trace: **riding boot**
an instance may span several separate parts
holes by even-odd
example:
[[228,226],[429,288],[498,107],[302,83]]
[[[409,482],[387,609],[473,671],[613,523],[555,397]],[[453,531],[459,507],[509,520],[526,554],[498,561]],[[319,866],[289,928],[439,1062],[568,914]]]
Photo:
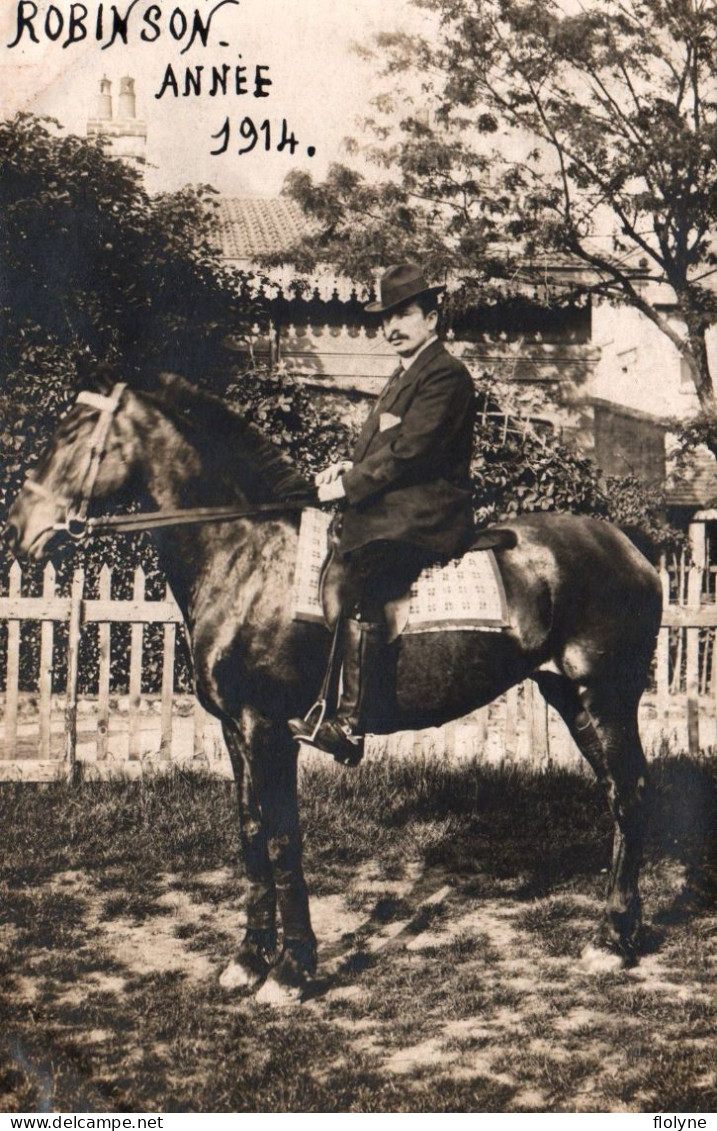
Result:
[[350,619],[345,621],[341,695],[335,717],[322,720],[318,728],[309,720],[290,720],[289,725],[295,737],[333,755],[336,760],[345,765],[356,766],[363,756],[364,735],[367,721],[378,713],[378,695],[385,682],[382,678],[386,655],[386,629],[384,624],[371,623]]

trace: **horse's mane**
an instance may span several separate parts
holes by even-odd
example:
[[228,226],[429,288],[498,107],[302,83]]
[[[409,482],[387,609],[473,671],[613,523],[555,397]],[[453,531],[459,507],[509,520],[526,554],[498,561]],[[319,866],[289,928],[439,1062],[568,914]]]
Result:
[[150,396],[172,417],[173,421],[198,451],[205,467],[213,468],[222,479],[229,479],[254,502],[273,498],[281,500],[311,492],[311,486],[282,451],[257,428],[224,403],[219,397],[202,390],[176,374],[162,373],[159,378],[160,389]]

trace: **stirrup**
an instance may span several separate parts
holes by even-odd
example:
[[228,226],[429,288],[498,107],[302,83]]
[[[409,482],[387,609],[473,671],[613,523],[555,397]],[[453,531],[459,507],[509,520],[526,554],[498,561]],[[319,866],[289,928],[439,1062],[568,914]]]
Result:
[[[313,744],[317,734],[324,721],[327,710],[327,701],[325,697],[319,697],[303,717],[301,721],[297,726],[298,720],[289,720],[289,727],[296,741],[302,743]],[[307,733],[302,733],[301,723],[306,724]],[[316,713],[316,722],[312,723],[312,718]]]
[[[338,679],[339,670],[337,666],[337,651],[343,625],[341,617],[334,626],[326,671],[317,699],[309,709],[302,719],[288,719],[289,729],[296,741],[312,744],[326,717],[329,699],[334,700],[334,684]],[[316,722],[311,721],[316,715]]]
[[357,766],[363,758],[365,743],[365,736],[361,734],[355,734],[348,720],[337,718],[331,718],[322,724],[314,734],[313,741],[308,738],[300,739],[314,748],[331,756],[339,764],[345,766]]

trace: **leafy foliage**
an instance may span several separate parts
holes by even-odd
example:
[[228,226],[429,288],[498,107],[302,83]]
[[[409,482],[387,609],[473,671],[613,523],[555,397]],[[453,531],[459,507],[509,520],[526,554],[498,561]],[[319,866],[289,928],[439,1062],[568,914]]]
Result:
[[278,444],[299,466],[304,473],[311,477],[330,463],[346,457],[356,437],[356,429],[348,422],[345,407],[338,404],[331,406],[325,398],[300,383],[285,370],[279,368],[272,371],[254,369],[235,376],[228,382],[223,393],[228,403]]
[[221,341],[251,315],[247,276],[226,269],[212,243],[211,190],[204,187],[151,197],[144,190],[139,172],[105,153],[101,142],[51,132],[52,121],[22,114],[0,124],[2,230],[0,249],[5,277],[2,311],[9,359],[16,363],[31,349],[51,341],[78,356],[83,354],[102,360],[118,359],[127,372],[143,372],[185,364],[197,369],[215,366],[222,356]]
[[211,189],[199,188],[149,198],[138,171],[107,155],[100,142],[62,135],[57,122],[22,114],[0,124],[0,259],[3,275],[1,315],[4,340],[0,405],[4,492],[16,490],[20,474],[46,442],[59,413],[76,394],[78,367],[113,361],[130,383],[162,368],[214,374],[230,369],[230,357],[222,344],[229,334],[237,335],[260,314],[252,294],[252,277],[225,268],[212,241]]
[[[379,265],[417,255],[436,278],[449,271],[491,289],[498,281],[534,284],[554,302],[569,284],[549,276],[562,255],[584,270],[578,288],[634,305],[666,334],[687,362],[703,407],[713,404],[714,391],[705,342],[706,329],[717,319],[717,298],[707,282],[717,267],[712,235],[717,217],[717,117],[711,76],[717,37],[717,8],[706,0],[605,0],[565,11],[553,0],[412,0],[426,20],[425,34],[384,33],[366,53],[380,62],[391,89],[375,99],[376,115],[364,124],[364,137],[353,149],[380,169],[370,183],[356,167],[335,165],[321,184],[297,171],[288,177],[286,189],[316,222],[316,230],[288,255],[304,271],[325,260],[367,284]],[[654,283],[670,284],[681,323],[670,321],[655,295]]]
[[[221,345],[228,335],[237,336],[261,314],[252,295],[252,277],[224,268],[212,242],[211,191],[202,188],[149,198],[138,172],[106,154],[101,143],[63,134],[57,122],[22,114],[0,123],[0,263],[3,269],[0,308],[4,343],[0,387],[0,524],[25,475],[47,444],[59,417],[77,393],[79,371],[101,362],[113,362],[131,384],[164,367],[217,375],[231,371],[231,357]],[[82,561],[92,582],[104,561],[118,568],[117,579],[125,597],[135,565],[144,564],[150,590],[162,593],[164,584],[146,538],[99,540],[75,555],[56,554],[59,587],[67,586],[72,568]],[[26,654],[29,662],[37,650],[37,633],[28,627]],[[97,645],[84,659],[83,675],[91,675]],[[156,683],[160,641],[148,659]],[[63,648],[57,648],[56,682],[62,679]],[[127,662],[117,655],[114,664],[118,676]],[[30,581],[38,592],[39,570]]]
[[485,374],[477,383],[480,404],[488,407],[487,414],[480,413],[476,429],[472,470],[476,518],[479,525],[509,519],[519,514],[540,511],[587,514],[611,521],[625,531],[651,559],[661,550],[680,542],[683,536],[664,522],[664,499],[660,489],[647,487],[632,476],[604,478],[592,460],[580,456],[551,430],[531,423],[531,413],[542,419],[541,410],[546,408],[545,396],[538,391],[531,396],[532,404],[510,409],[515,400],[515,391],[509,384],[498,382],[491,374]]
[[678,434],[681,454],[689,453],[702,444],[706,445],[712,452],[717,452],[717,410],[703,410],[685,424],[675,423],[675,429]]

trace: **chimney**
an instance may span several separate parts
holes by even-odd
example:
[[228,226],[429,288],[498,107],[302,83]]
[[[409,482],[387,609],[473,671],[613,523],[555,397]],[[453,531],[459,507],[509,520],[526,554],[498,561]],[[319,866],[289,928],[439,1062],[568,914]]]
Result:
[[88,120],[86,133],[90,137],[102,137],[108,139],[109,143],[107,150],[111,155],[122,159],[131,165],[142,170],[146,161],[147,126],[145,121],[137,118],[136,109],[135,82],[133,78],[126,76],[120,79],[120,88],[117,111],[117,116],[113,118],[112,112],[111,81],[105,76],[100,81],[100,92],[97,105],[97,116]]
[[108,121],[112,119],[111,82],[105,75],[100,81],[100,91],[97,104],[97,120],[104,121]]
[[128,76],[126,76],[120,79],[120,90],[118,104],[118,117],[121,119],[134,119],[136,116],[136,105],[134,85],[134,79]]

